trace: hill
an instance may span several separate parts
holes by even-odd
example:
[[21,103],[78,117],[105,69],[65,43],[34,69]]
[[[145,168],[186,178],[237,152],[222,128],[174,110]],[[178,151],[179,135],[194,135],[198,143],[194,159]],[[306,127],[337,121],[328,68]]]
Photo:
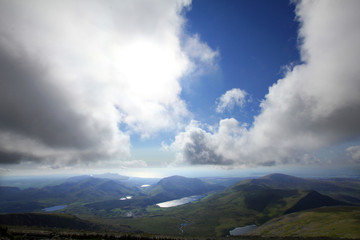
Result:
[[353,205],[348,203],[333,199],[330,197],[321,194],[315,191],[310,191],[306,196],[301,199],[292,207],[285,212],[286,214],[300,211],[310,209],[327,206],[337,206],[341,205],[344,206],[348,206]]
[[[270,187],[260,182],[250,180],[246,180],[224,190],[211,195],[193,203],[168,209],[163,209],[156,207],[149,207],[145,210],[149,213],[141,218],[127,220],[128,224],[145,232],[154,232],[162,234],[181,234],[185,236],[201,236],[208,237],[215,236],[219,237],[228,235],[230,230],[237,227],[255,224],[260,225],[273,218],[281,216],[289,211],[296,211],[323,206],[348,204],[311,190],[302,190],[287,188],[282,189]],[[166,223],[167,228],[161,227]]]
[[165,178],[161,179],[158,183],[147,189],[146,193],[153,199],[157,202],[161,202],[176,199],[193,195],[198,195],[213,191],[218,191],[224,189],[224,187],[219,185],[211,184],[205,182],[197,178],[188,178],[180,176],[172,176]]
[[320,237],[343,238],[353,238],[360,239],[360,207],[346,207],[342,206],[340,207],[325,207],[289,214],[271,220],[246,235],[252,236],[260,236],[268,238],[271,237]]
[[96,178],[88,176],[71,177],[66,181],[58,185],[39,188],[30,188],[21,190],[21,189],[14,187],[0,187],[0,213],[9,213],[26,212],[39,211],[43,208],[55,205],[68,204],[75,202],[80,202],[85,203],[102,200],[115,199],[128,195],[134,195],[139,193],[139,190],[135,187],[127,186],[117,181],[105,178]]
[[151,205],[166,201],[194,195],[198,195],[223,189],[224,187],[214,184],[208,184],[197,178],[188,178],[180,176],[173,176],[171,177],[163,178],[155,184],[142,192],[142,193],[125,200],[113,199],[102,201],[98,201],[84,205],[90,212],[96,212],[100,211],[107,216],[120,216],[124,217],[129,216],[141,216],[145,214],[145,208]]
[[[149,233],[167,235],[178,235],[196,237],[218,237],[228,235],[230,230],[235,228],[254,224],[259,226],[272,219],[286,214],[325,206],[350,205],[350,201],[344,202],[341,197],[336,199],[331,196],[346,196],[350,199],[357,199],[359,181],[347,179],[338,179],[324,180],[304,179],[281,174],[273,174],[257,179],[247,179],[223,190],[221,186],[208,183],[196,178],[187,178],[179,176],[174,176],[162,179],[146,188],[140,188],[139,184],[125,184],[123,180],[111,179],[120,177],[111,175],[106,178],[99,178],[88,176],[79,176],[70,178],[58,185],[39,188],[21,189],[14,187],[0,187],[0,212],[28,212],[39,211],[43,208],[58,205],[68,205],[61,212],[72,214],[99,224],[105,224],[114,229],[120,229],[126,225],[128,229],[137,230]],[[167,208],[161,208],[154,204],[161,202],[204,193],[208,193],[206,197],[198,201],[175,207]],[[34,218],[30,218],[36,222],[41,221]],[[326,197],[325,193],[332,193]]]
[[74,229],[97,230],[101,228],[100,226],[90,222],[83,220],[71,215],[63,214],[56,214],[34,213],[24,213],[22,214],[0,214],[0,225],[27,226],[34,226],[48,228],[59,228]]
[[346,201],[352,203],[360,203],[360,181],[355,179],[308,179],[300,178],[283,174],[276,173],[265,176],[261,178],[249,180],[251,182],[255,184],[264,185],[272,188],[287,189],[314,190],[323,194],[328,195],[332,197],[342,201]]

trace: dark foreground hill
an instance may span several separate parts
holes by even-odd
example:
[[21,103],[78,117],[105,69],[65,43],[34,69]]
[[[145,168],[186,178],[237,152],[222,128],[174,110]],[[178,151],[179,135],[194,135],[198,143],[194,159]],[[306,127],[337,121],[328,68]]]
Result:
[[101,228],[100,226],[95,224],[88,221],[83,220],[74,216],[65,214],[56,214],[34,213],[24,213],[22,214],[0,214],[0,225],[25,226],[33,226],[47,228],[63,228],[68,229],[91,230],[100,230]]

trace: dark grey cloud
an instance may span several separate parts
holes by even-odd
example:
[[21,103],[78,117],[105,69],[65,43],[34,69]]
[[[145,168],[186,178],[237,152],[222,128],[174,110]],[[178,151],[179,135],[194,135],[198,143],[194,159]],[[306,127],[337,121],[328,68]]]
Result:
[[20,53],[21,57],[16,58],[7,53],[7,49],[0,45],[0,131],[8,131],[16,133],[40,142],[48,147],[61,148],[71,148],[82,149],[96,146],[98,140],[97,138],[102,136],[106,137],[106,129],[102,130],[100,136],[89,130],[87,117],[74,109],[71,97],[67,97],[67,93],[47,78],[52,78],[45,66],[41,66],[41,64],[26,56],[26,53]]
[[24,156],[21,154],[13,153],[1,152],[0,150],[0,163],[7,164],[12,164],[19,163],[23,160]]
[[216,148],[212,146],[211,142],[206,136],[204,132],[200,131],[195,131],[190,133],[189,140],[185,145],[183,152],[186,160],[192,164],[197,164],[220,165],[229,165],[233,164],[233,161],[225,159],[222,154],[218,154],[215,152]]

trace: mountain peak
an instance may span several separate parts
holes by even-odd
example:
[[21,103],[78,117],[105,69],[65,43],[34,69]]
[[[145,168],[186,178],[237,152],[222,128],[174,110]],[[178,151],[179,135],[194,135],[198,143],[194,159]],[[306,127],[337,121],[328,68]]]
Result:
[[324,195],[321,194],[316,191],[309,191],[309,193],[295,204],[292,208],[288,209],[285,213],[290,213],[309,209],[322,207],[327,206],[336,206],[340,205],[347,206],[351,205],[351,204],[336,200],[328,196]]

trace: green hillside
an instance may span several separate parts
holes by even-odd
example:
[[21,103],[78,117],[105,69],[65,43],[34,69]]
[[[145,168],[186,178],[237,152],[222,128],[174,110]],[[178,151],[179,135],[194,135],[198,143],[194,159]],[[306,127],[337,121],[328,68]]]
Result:
[[[240,226],[250,225],[254,224],[259,225],[263,224],[273,218],[281,216],[289,211],[298,211],[322,206],[345,205],[349,203],[336,200],[312,190],[300,190],[287,188],[283,189],[271,187],[265,184],[251,180],[245,180],[223,191],[206,197],[197,202],[191,203],[186,205],[165,209],[154,206],[150,206],[146,208],[146,213],[141,217],[129,219],[116,219],[117,224],[128,224],[134,229],[138,229],[145,232],[164,234],[188,236],[203,236],[208,237],[215,236],[219,237],[228,235],[230,230]],[[111,218],[107,219],[111,224]]]
[[360,238],[360,207],[351,207],[339,206],[337,207],[325,207],[299,212],[285,215],[271,220],[248,234],[252,236],[273,237],[320,237],[343,238]]
[[147,189],[146,193],[156,202],[161,202],[176,199],[193,195],[197,195],[206,193],[212,191],[224,190],[224,187],[219,185],[206,183],[198,178],[188,178],[180,176],[172,176],[165,178],[161,179],[158,183],[148,189]]
[[228,235],[229,230],[239,226],[254,224],[259,225],[274,217],[280,216],[288,209],[295,205],[301,199],[309,193],[306,191],[283,189],[272,189],[265,186],[242,182],[222,192],[208,196],[197,202],[167,209],[163,209],[156,206],[151,206],[146,209],[147,214],[141,218],[125,219],[116,219],[118,224],[128,224],[134,229],[138,229],[145,232],[189,236],[224,236]]

